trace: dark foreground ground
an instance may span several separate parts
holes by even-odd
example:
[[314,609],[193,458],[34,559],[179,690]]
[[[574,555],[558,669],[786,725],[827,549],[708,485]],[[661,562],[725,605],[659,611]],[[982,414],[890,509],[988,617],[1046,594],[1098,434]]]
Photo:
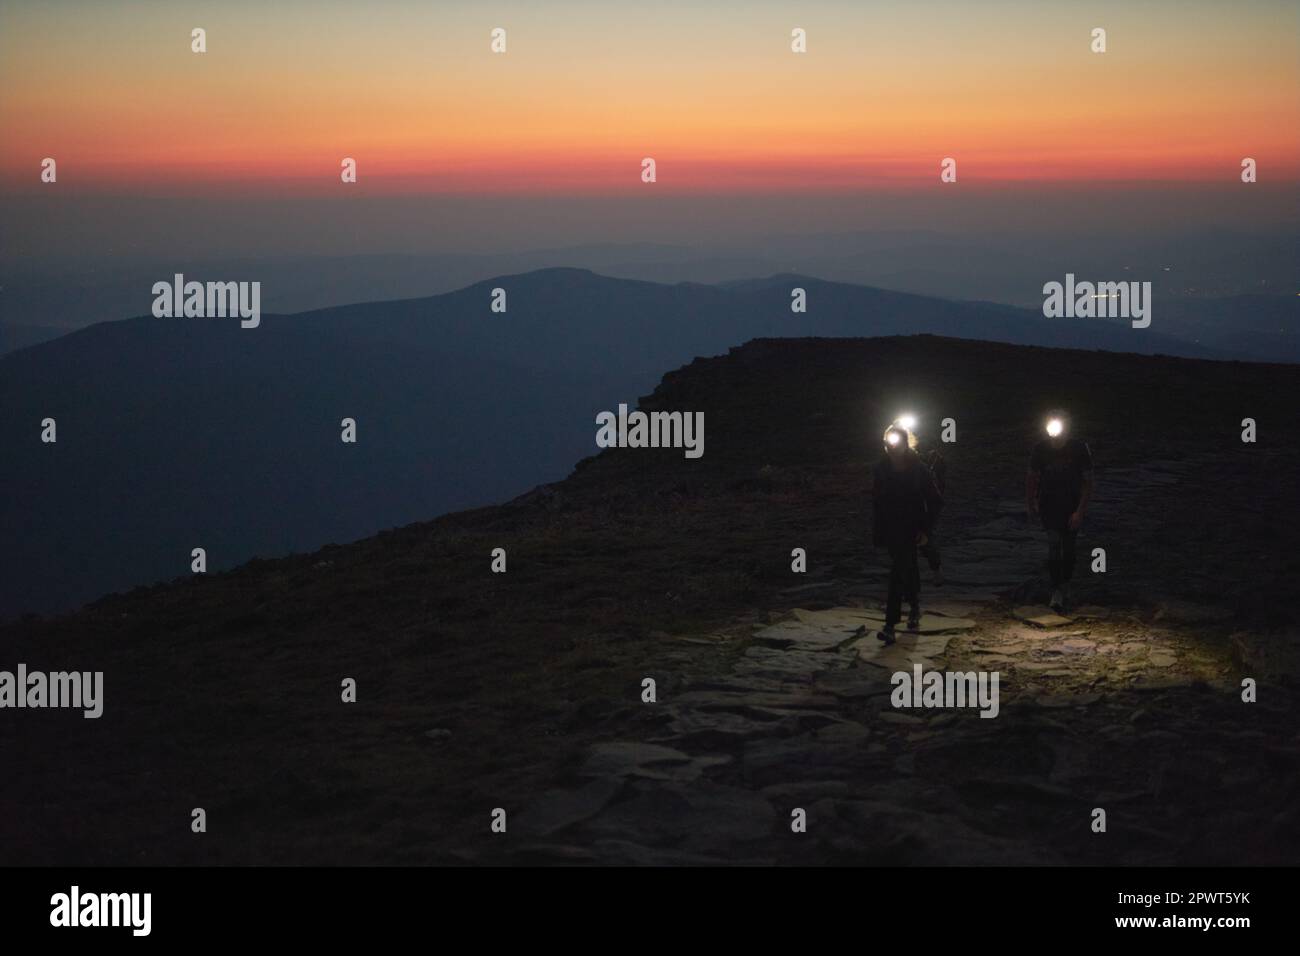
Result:
[[[18,623],[0,630],[1,668],[104,670],[105,716],[30,710],[0,712],[0,863],[184,863],[725,862],[1293,864],[1300,848],[1300,717],[1295,590],[1300,382],[1296,368],[1013,347],[925,337],[872,340],[761,340],[670,374],[642,407],[705,411],[706,455],[696,462],[666,450],[614,450],[582,462],[570,478],[505,505],[402,528],[358,543],[107,598],[71,617]],[[949,583],[926,589],[924,632],[884,652],[869,635],[883,591],[881,557],[867,548],[868,474],[881,427],[906,406],[929,424],[957,419],[943,526]],[[1073,618],[1038,621],[1044,546],[1020,513],[1026,455],[1046,407],[1069,406],[1097,461],[1098,494],[1083,536]],[[897,711],[889,705],[889,675],[919,662],[927,669],[999,671],[1002,709],[995,720],[970,711]],[[1086,556],[1104,546],[1108,572],[1090,574]],[[1258,443],[1240,442],[1242,418],[1258,420]],[[508,550],[508,573],[489,572],[494,547]],[[1258,703],[1241,702],[1242,678],[1259,681]],[[807,549],[808,573],[790,572],[794,547]],[[192,808],[207,810],[208,832],[190,832]],[[340,702],[340,681],[356,679],[358,702]],[[793,809],[807,811],[807,833],[790,832]],[[506,810],[506,833],[490,832],[494,808]],[[1093,808],[1106,809],[1106,833],[1092,832]],[[656,680],[657,702],[642,702],[644,678]]]

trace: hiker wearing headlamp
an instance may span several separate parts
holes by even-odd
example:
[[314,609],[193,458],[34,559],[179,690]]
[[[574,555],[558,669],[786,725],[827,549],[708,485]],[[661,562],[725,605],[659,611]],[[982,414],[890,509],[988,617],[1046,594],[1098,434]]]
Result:
[[885,625],[878,637],[887,644],[894,643],[896,626],[901,617],[901,604],[905,599],[910,605],[908,629],[919,629],[921,614],[919,595],[918,547],[925,547],[934,521],[942,507],[942,499],[930,471],[915,450],[916,440],[908,428],[896,422],[886,430],[883,437],[885,454],[873,469],[873,545],[889,549],[890,573]]
[[1045,424],[1046,436],[1034,446],[1030,458],[1026,484],[1026,506],[1030,524],[1037,514],[1048,536],[1048,563],[1053,591],[1050,602],[1053,609],[1061,613],[1069,608],[1069,585],[1075,563],[1075,544],[1093,489],[1093,461],[1088,445],[1070,434],[1069,419],[1063,412],[1050,414]]

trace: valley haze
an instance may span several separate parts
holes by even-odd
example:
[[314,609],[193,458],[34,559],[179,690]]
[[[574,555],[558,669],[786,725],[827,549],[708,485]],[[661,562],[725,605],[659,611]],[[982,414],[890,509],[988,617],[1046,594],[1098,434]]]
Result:
[[[594,416],[647,393],[667,370],[761,337],[857,337],[923,333],[1020,344],[1233,359],[1237,354],[1122,322],[1045,319],[1041,313],[988,303],[951,301],[787,274],[715,285],[616,279],[577,269],[549,269],[492,279],[437,296],[263,316],[255,329],[237,319],[144,317],[101,324],[0,357],[0,437],[13,452],[0,460],[0,519],[6,528],[0,616],[64,611],[106,593],[187,574],[192,549],[205,548],[209,570],[345,541],[447,512],[503,500],[563,475],[594,449]],[[57,444],[33,441],[39,422],[57,421]],[[807,313],[791,313],[791,289],[805,289]],[[508,312],[488,310],[497,287],[508,291]],[[356,421],[357,443],[340,442],[340,422]]]

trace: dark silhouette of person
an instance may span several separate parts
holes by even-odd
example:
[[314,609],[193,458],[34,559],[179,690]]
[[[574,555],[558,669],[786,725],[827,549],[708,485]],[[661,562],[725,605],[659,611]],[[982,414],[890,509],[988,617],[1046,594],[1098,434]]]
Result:
[[[927,540],[919,549],[920,554],[925,558],[934,576],[934,585],[943,586],[942,559],[938,544],[937,516],[931,520],[930,530],[926,533]],[[922,460],[929,469],[940,496],[944,496],[946,488],[946,462],[938,447],[931,447],[927,452],[920,452]]]
[[942,506],[942,499],[930,471],[915,450],[915,439],[908,429],[894,423],[884,434],[884,454],[873,470],[873,545],[887,548],[890,560],[890,573],[885,624],[878,637],[887,644],[894,643],[895,628],[901,616],[901,601],[906,600],[910,606],[908,629],[918,629],[921,615],[918,548],[928,543],[928,534]]
[[1026,503],[1030,524],[1037,513],[1048,536],[1048,565],[1053,591],[1050,601],[1051,607],[1059,612],[1067,610],[1070,602],[1069,585],[1074,570],[1076,537],[1083,520],[1093,488],[1093,462],[1090,449],[1085,442],[1071,435],[1068,416],[1060,412],[1050,415],[1046,426],[1047,436],[1035,445],[1030,456],[1026,487]]

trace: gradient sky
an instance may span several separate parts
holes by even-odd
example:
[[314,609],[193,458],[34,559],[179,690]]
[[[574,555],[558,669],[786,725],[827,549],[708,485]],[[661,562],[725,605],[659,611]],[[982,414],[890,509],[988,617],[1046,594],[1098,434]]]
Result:
[[[960,181],[1220,181],[1236,177],[1241,156],[1254,156],[1266,178],[1300,179],[1296,3],[1097,2],[879,3],[532,2],[526,3],[156,2],[6,2],[0,32],[1,182],[11,190],[36,181],[40,158],[56,157],[62,182],[109,190],[287,190],[306,194],[338,187],[339,160],[355,156],[365,190],[428,193],[598,192],[639,189],[639,159],[655,156],[663,190],[801,191],[890,188],[936,182],[940,157],[957,157]],[[498,25],[510,31],[506,55],[489,52],[489,30]],[[208,53],[191,54],[188,34],[195,25],[208,30]],[[788,50],[793,25],[809,31],[806,56]],[[1093,26],[1108,29],[1108,53],[1088,51]]]
[[[115,250],[247,254],[514,248],[594,241],[686,241],[695,236],[870,228],[1114,228],[1117,210],[1134,226],[1294,227],[1300,172],[1300,7],[1294,0],[1065,2],[1033,0],[860,2],[533,0],[526,2],[163,1],[0,0],[0,197],[10,229],[0,237],[0,259],[68,256]],[[1243,189],[1238,176],[1243,155],[1258,160],[1260,183]],[[57,190],[39,182],[40,161],[48,155],[59,161]],[[958,186],[939,183],[939,161],[947,155],[958,160]],[[508,29],[508,53],[490,53],[490,29]],[[359,183],[340,183],[340,159],[357,159]],[[809,53],[790,53],[790,30],[807,30]],[[1090,53],[1090,31],[1108,30],[1108,53]],[[208,53],[190,52],[190,30],[207,29]],[[658,183],[639,181],[645,155],[658,161]]]

